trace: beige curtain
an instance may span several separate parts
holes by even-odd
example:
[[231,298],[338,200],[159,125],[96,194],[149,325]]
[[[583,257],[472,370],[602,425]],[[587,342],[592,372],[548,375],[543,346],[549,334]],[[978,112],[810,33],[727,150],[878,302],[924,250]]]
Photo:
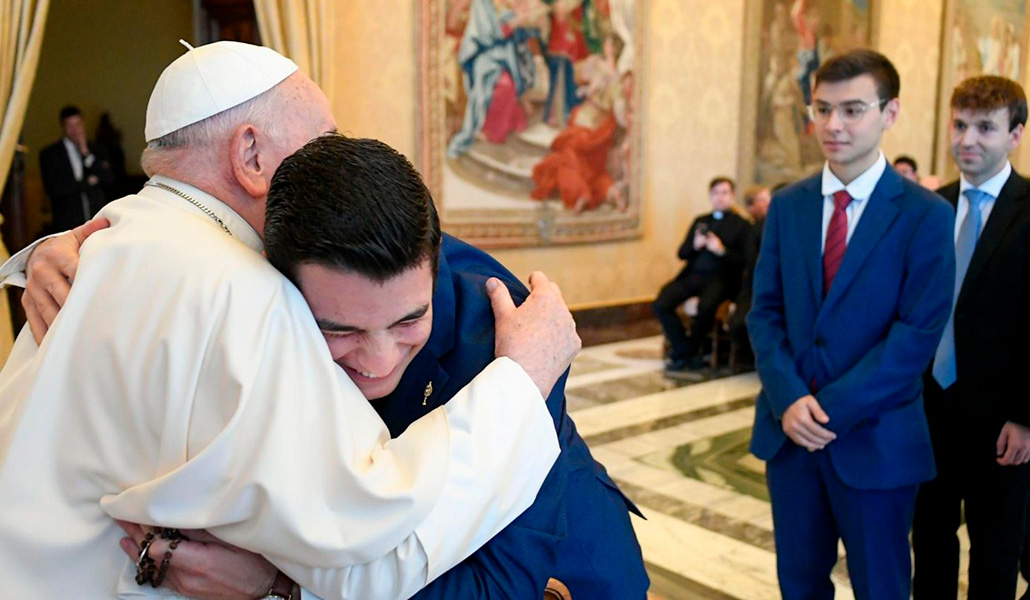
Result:
[[[35,77],[49,4],[49,0],[0,0],[0,113],[2,117],[0,128],[0,187],[6,181],[23,124],[29,98]],[[10,318],[10,308],[6,300],[6,292],[0,292],[0,366],[5,362],[14,341]],[[0,259],[6,260],[8,251],[0,239]]]
[[331,59],[333,37],[335,33],[335,5],[337,0],[254,0],[261,38],[264,44],[291,59],[329,96],[333,93]]

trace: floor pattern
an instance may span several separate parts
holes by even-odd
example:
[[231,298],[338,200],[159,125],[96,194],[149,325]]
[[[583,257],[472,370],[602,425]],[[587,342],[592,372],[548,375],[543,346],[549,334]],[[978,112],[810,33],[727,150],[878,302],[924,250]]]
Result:
[[[648,519],[633,518],[656,597],[671,600],[774,600],[780,597],[777,586],[771,512],[764,480],[764,464],[747,451],[755,399],[760,387],[757,375],[708,370],[674,380],[662,376],[659,355],[662,339],[653,337],[586,348],[576,360],[566,388],[570,413],[594,454]],[[844,561],[840,559],[832,575],[838,600],[854,599]],[[965,569],[968,544],[964,531],[960,531]]]

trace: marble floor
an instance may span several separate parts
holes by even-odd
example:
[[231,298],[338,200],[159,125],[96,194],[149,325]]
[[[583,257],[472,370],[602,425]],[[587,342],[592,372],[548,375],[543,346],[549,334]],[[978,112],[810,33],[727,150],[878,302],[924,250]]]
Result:
[[[746,451],[759,384],[756,374],[706,370],[688,378],[668,379],[661,374],[661,337],[652,337],[585,348],[574,364],[567,388],[569,411],[593,453],[648,519],[633,519],[652,581],[654,597],[669,600],[771,600],[779,598],[776,580],[772,519],[764,479],[764,464]],[[833,574],[837,599],[853,599],[844,561],[839,560]],[[962,561],[964,571],[968,540],[960,531],[964,551]]]

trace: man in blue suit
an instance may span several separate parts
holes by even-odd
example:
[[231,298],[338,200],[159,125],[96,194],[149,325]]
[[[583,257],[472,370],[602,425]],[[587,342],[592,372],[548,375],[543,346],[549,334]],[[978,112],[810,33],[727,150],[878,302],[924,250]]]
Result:
[[753,308],[747,320],[763,390],[757,400],[751,451],[765,461],[772,504],[780,586],[784,599],[832,599],[835,593],[829,575],[837,559],[837,541],[843,538],[856,599],[909,599],[911,565],[908,537],[918,484],[934,476],[933,454],[922,403],[922,374],[933,356],[949,315],[956,266],[951,239],[954,210],[938,196],[899,176],[887,163],[879,147],[882,134],[895,122],[899,111],[897,71],[885,56],[869,50],[856,50],[830,59],[817,71],[810,113],[826,162],[821,173],[781,190],[772,202],[754,278]]
[[[381,142],[330,135],[313,140],[278,167],[268,197],[265,233],[267,258],[300,287],[326,337],[330,353],[371,402],[395,437],[464,387],[494,356],[494,319],[485,287],[489,278],[499,278],[519,303],[529,292],[509,271],[485,253],[442,233],[433,201],[414,167],[401,155]],[[567,413],[564,394],[565,374],[547,400],[562,451],[534,504],[490,542],[414,596],[420,599],[541,599],[550,579],[558,580],[577,599],[644,600],[649,584],[628,511],[640,514],[591,455]],[[182,594],[205,597],[229,597],[256,581],[255,589],[290,590],[290,583],[260,556],[212,543],[181,542],[165,581]],[[179,582],[189,582],[189,590],[176,588]]]

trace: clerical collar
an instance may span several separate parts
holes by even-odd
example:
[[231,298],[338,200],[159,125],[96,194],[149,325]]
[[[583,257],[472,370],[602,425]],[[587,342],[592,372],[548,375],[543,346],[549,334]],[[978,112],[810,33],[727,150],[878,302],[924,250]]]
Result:
[[977,189],[990,195],[992,198],[997,199],[1000,194],[1002,189],[1012,173],[1012,167],[1010,162],[1007,160],[1005,166],[996,174],[978,186],[974,186],[966,179],[965,175],[961,175],[960,180],[960,195],[964,193],[967,189]]
[[[262,239],[246,220],[224,203],[210,194],[190,185],[171,178],[159,175],[151,177],[152,182],[170,187],[193,198],[206,208],[223,223],[233,237],[239,240],[256,252],[261,253],[264,249]],[[161,187],[147,186],[139,194],[150,197],[171,198],[201,215],[214,227],[219,227],[215,220],[202,209],[178,195]]]
[[723,211],[713,211],[712,215],[715,220],[722,220],[724,216],[724,215]]

